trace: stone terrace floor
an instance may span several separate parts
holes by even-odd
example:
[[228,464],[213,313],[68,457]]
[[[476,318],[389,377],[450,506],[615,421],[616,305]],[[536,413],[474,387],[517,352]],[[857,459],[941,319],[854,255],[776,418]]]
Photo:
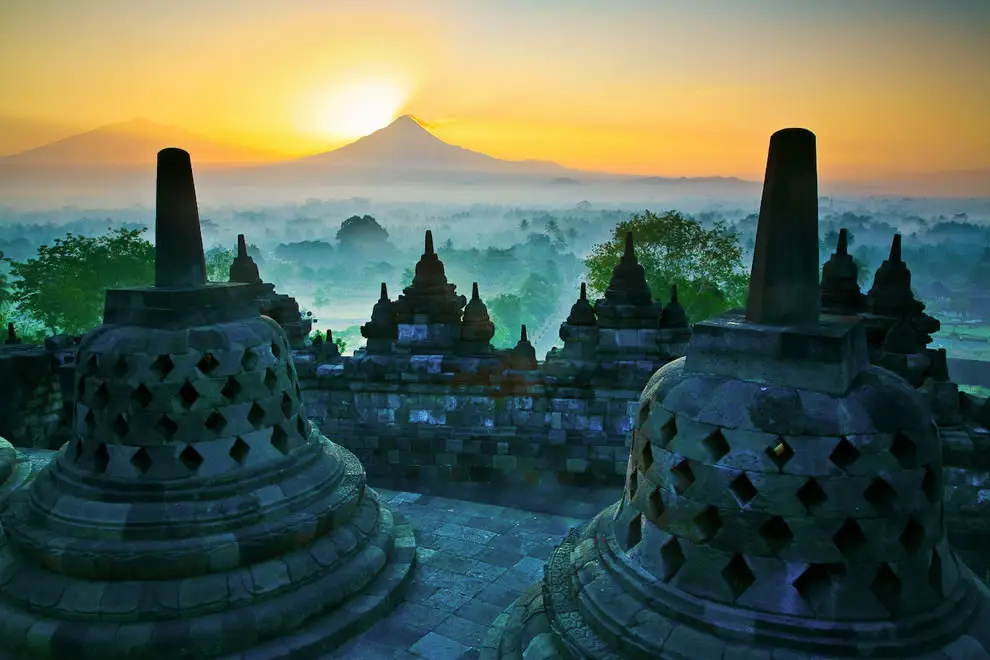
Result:
[[404,600],[392,613],[327,658],[339,660],[374,660],[397,659],[458,660],[478,657],[480,644],[495,617],[523,592],[543,578],[543,565],[553,548],[576,526],[619,498],[619,488],[561,488],[541,495],[525,490],[481,490],[465,493],[477,501],[450,498],[445,487],[426,494],[377,488],[396,513],[405,517],[416,531],[418,564]]

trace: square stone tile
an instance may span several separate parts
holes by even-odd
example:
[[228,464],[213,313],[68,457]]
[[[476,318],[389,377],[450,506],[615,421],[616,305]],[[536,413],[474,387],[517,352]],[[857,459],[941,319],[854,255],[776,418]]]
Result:
[[415,655],[428,660],[458,660],[462,655],[471,650],[470,647],[437,633],[433,632],[426,635],[409,649]]

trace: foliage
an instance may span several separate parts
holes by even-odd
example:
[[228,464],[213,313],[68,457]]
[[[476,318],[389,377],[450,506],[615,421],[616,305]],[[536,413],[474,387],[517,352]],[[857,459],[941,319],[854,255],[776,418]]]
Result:
[[318,240],[306,240],[302,241],[278,244],[274,250],[274,256],[280,260],[289,261],[323,261],[331,259],[334,254],[334,248],[329,242]]
[[720,221],[706,229],[696,220],[677,211],[669,211],[659,215],[648,210],[616,225],[612,240],[594,246],[590,255],[585,261],[589,287],[599,295],[607,289],[613,270],[622,255],[627,231],[633,233],[637,258],[645,270],[647,281],[655,297],[665,301],[673,284],[678,286],[679,300],[693,323],[704,320],[725,311],[745,304],[748,279],[741,260],[742,252],[737,234]]
[[216,246],[206,251],[205,255],[207,271],[207,277],[210,282],[225,282],[229,281],[230,269],[235,257],[235,252],[221,246]]
[[81,334],[101,324],[106,289],[151,285],[154,280],[154,246],[140,236],[144,229],[126,229],[120,228],[98,237],[89,237],[70,233],[54,240],[53,244],[40,246],[36,256],[25,261],[10,261],[10,273],[15,278],[11,288],[20,310],[41,323],[53,333]]
[[523,322],[523,310],[522,299],[517,294],[501,294],[494,297],[487,302],[490,317],[495,327],[495,335],[492,341],[493,345],[500,348],[514,345],[519,335],[519,329]]
[[360,216],[354,215],[343,221],[336,235],[337,241],[344,247],[352,247],[382,245],[389,239],[389,233],[377,222],[375,218],[369,215]]

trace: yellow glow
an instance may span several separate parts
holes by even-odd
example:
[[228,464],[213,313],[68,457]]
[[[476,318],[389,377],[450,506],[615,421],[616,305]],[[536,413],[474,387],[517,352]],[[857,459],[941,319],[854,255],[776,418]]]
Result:
[[397,117],[408,98],[408,93],[405,86],[393,80],[381,78],[356,81],[337,88],[325,96],[321,103],[316,104],[313,120],[313,130],[330,138],[353,139],[361,137],[384,127]]

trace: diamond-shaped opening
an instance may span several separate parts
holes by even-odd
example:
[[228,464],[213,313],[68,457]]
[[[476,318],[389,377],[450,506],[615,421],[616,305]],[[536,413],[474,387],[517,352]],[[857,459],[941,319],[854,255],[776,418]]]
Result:
[[249,410],[247,417],[249,422],[255,427],[259,427],[263,423],[265,416],[264,411],[257,402],[254,402]]
[[199,398],[199,394],[195,387],[187,380],[181,387],[179,391],[179,397],[182,407],[187,410],[193,406]]
[[252,371],[256,369],[258,365],[258,357],[255,350],[251,348],[248,348],[244,350],[240,363],[242,367],[245,371]]
[[119,356],[115,362],[112,371],[115,378],[123,378],[129,372],[129,366],[124,356]]
[[661,446],[666,448],[676,435],[677,433],[677,427],[675,418],[671,417],[661,428]]
[[861,453],[845,436],[842,436],[830,455],[830,460],[839,468],[843,470],[847,469],[860,457]]
[[823,504],[828,500],[827,495],[815,478],[809,478],[797,491],[796,496],[808,513],[812,513],[814,509]]
[[287,418],[292,415],[293,407],[293,402],[291,397],[287,392],[283,392],[281,400],[281,408],[283,415]]
[[940,482],[939,475],[929,465],[924,468],[925,473],[921,483],[921,488],[929,503],[934,504],[940,499]]
[[846,558],[850,558],[854,556],[868,545],[868,540],[857,522],[849,517],[832,537],[833,542],[839,550]]
[[99,410],[104,408],[108,405],[110,397],[109,391],[105,382],[100,382],[98,386],[91,396],[91,407]]
[[672,537],[660,548],[660,553],[662,561],[662,578],[665,582],[669,582],[682,567],[686,563],[686,559],[677,537]]
[[297,416],[296,428],[299,434],[304,440],[308,439],[309,433],[309,428],[307,420],[301,414]]
[[111,429],[118,438],[123,438],[129,433],[129,425],[125,415],[121,413],[116,416],[111,424]]
[[220,365],[219,361],[212,353],[208,352],[203,354],[199,361],[197,363],[197,369],[205,375],[211,375]]
[[109,464],[110,458],[109,451],[106,443],[100,443],[94,453],[94,468],[96,472],[103,473],[105,472]]
[[642,527],[643,523],[641,514],[636,514],[629,523],[627,533],[626,546],[626,550],[630,550],[642,541]]
[[273,447],[283,454],[287,454],[289,451],[289,440],[288,435],[281,425],[277,425],[273,427],[270,441]]
[[94,375],[98,372],[99,366],[99,361],[97,355],[95,354],[91,354],[86,363],[86,367],[87,371],[90,375]]
[[659,488],[654,488],[651,492],[647,499],[648,512],[648,518],[653,521],[656,522],[665,511],[665,505],[663,501],[661,491]]
[[229,450],[229,454],[233,460],[235,460],[239,465],[243,465],[247,458],[250,451],[250,446],[239,437],[237,437]]
[[278,384],[278,380],[277,376],[272,368],[267,368],[265,371],[264,385],[271,391],[275,390]]
[[733,600],[737,599],[755,582],[756,578],[754,574],[741,554],[735,554],[729,562],[721,572],[723,578],[733,595]]
[[915,555],[921,547],[924,542],[926,536],[924,527],[918,522],[914,516],[911,516],[902,533],[899,538],[900,543],[905,549],[909,555]]
[[190,472],[196,472],[204,460],[198,451],[191,445],[187,445],[179,455],[179,459]]
[[174,368],[174,364],[169,355],[164,354],[158,356],[152,363],[150,367],[152,372],[156,374],[161,379],[165,379]]
[[670,472],[674,479],[673,485],[675,492],[679,495],[683,495],[686,490],[696,481],[689,463],[688,459],[682,459],[678,464],[671,468]]
[[776,443],[766,449],[766,454],[775,465],[779,471],[783,471],[784,466],[789,462],[794,455],[794,451],[782,436],[778,436]]
[[144,383],[140,383],[133,391],[131,395],[132,401],[138,409],[145,409],[150,404],[153,398],[153,394],[150,390]]
[[278,342],[271,342],[271,350],[272,354],[276,360],[280,360],[282,349]]
[[888,611],[892,614],[897,612],[900,604],[902,587],[900,580],[891,568],[887,563],[881,563],[878,568],[876,575],[870,586],[871,591]]
[[213,410],[207,418],[204,423],[207,429],[217,433],[221,432],[226,425],[227,421],[217,410]]
[[235,377],[231,376],[227,380],[224,386],[221,390],[221,395],[230,400],[234,400],[243,389],[243,388],[239,382]]
[[774,516],[770,518],[758,529],[758,533],[770,550],[772,554],[776,556],[782,550],[793,540],[793,534],[790,528],[782,517],[778,516]]
[[710,506],[694,517],[693,521],[698,531],[701,542],[708,542],[716,535],[723,525],[717,507]]
[[713,432],[703,439],[702,443],[709,454],[712,462],[717,462],[731,451],[729,444],[722,433],[720,429],[716,428]]
[[140,447],[131,458],[130,462],[136,469],[140,475],[146,474],[152,465],[151,457],[144,447]]
[[811,563],[792,584],[795,589],[804,600],[811,602],[818,602],[825,598],[831,589],[835,580],[845,575],[845,568],[840,564],[831,564]]
[[644,474],[652,467],[654,460],[652,449],[652,444],[648,438],[644,438],[644,443],[641,452],[641,468]]
[[739,504],[743,506],[747,505],[759,492],[744,472],[741,472],[729,485],[730,490]]
[[83,419],[87,432],[90,434],[94,433],[96,429],[96,421],[95,416],[92,409],[89,409]]
[[863,493],[865,499],[875,510],[879,514],[884,516],[889,515],[893,508],[897,495],[895,490],[887,481],[880,477],[876,477],[871,481],[870,485]]
[[897,460],[903,469],[911,469],[916,467],[916,445],[912,440],[899,431],[895,436],[890,448],[890,452]]
[[927,576],[930,587],[939,595],[943,595],[942,562],[939,551],[933,547],[932,554]]
[[155,429],[167,440],[172,439],[178,430],[178,424],[167,415],[163,415],[155,422]]

